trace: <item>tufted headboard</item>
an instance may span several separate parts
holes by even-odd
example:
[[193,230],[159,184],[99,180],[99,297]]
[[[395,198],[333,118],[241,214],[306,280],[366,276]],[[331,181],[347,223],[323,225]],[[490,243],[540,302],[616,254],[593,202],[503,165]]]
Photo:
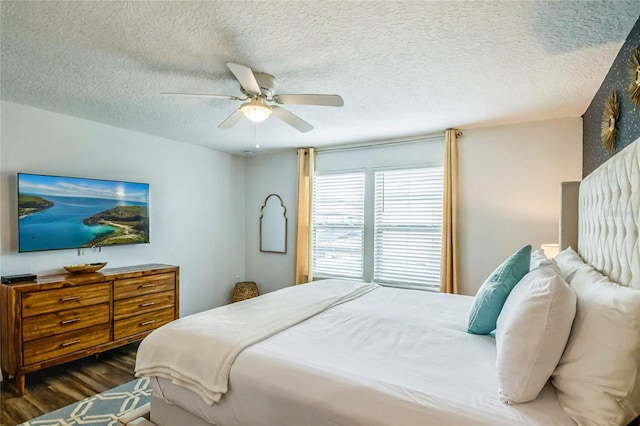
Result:
[[626,286],[640,289],[640,248],[638,240],[640,221],[640,138],[611,158],[584,179],[580,185],[579,195],[578,244],[578,252],[585,261],[591,264],[613,281]]

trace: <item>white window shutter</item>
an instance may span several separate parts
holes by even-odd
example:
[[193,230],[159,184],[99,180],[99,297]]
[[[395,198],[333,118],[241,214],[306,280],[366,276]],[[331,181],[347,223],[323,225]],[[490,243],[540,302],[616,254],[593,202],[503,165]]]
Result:
[[314,178],[312,224],[312,261],[314,277],[328,277],[362,279],[363,275],[364,230],[364,208],[365,176],[364,172],[353,172],[336,174],[316,174]]
[[414,288],[434,290],[438,289],[440,284],[440,270],[442,226],[443,178],[443,167],[428,167],[430,168],[386,170],[375,171],[375,219],[374,242],[374,281],[379,283]]

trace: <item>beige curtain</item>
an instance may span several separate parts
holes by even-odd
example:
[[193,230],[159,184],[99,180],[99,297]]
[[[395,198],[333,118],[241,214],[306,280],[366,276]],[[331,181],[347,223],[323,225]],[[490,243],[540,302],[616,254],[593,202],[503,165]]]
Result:
[[295,264],[295,284],[306,283],[312,281],[311,258],[311,210],[312,200],[313,178],[315,167],[315,158],[316,154],[314,148],[300,148],[298,151],[298,178],[297,201],[296,239]]
[[458,273],[458,265],[459,261],[457,248],[458,232],[457,206],[458,168],[457,130],[453,129],[449,129],[445,131],[444,182],[443,215],[442,255],[441,264],[441,279],[440,292],[459,294]]

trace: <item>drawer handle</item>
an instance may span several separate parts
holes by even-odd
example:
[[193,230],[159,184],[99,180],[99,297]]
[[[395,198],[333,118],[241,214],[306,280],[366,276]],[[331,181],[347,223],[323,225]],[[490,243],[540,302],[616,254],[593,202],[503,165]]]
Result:
[[155,323],[155,320],[148,320],[150,321],[146,321],[139,324],[140,326],[144,326],[149,325]]
[[64,325],[74,323],[80,321],[80,318],[76,318],[72,319],[66,320],[60,322],[60,324]]
[[148,303],[144,303],[140,304],[140,307],[144,307],[151,306],[155,305],[155,302],[146,302]]
[[80,299],[80,296],[74,296],[70,297],[60,298],[60,301],[63,302],[72,301]]
[[69,342],[66,342],[61,344],[61,347],[67,347],[76,344],[80,343],[81,340],[79,339],[74,340]]
[[146,284],[143,284],[139,285],[138,289],[139,288],[146,288],[155,286],[155,283],[150,283]]

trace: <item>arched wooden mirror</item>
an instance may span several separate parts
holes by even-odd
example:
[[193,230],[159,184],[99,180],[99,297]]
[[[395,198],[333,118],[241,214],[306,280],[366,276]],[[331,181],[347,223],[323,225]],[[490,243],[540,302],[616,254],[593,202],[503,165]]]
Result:
[[276,194],[271,194],[265,198],[264,204],[261,209],[260,220],[260,251],[264,252],[283,253],[287,253],[287,225],[286,208],[280,196]]

